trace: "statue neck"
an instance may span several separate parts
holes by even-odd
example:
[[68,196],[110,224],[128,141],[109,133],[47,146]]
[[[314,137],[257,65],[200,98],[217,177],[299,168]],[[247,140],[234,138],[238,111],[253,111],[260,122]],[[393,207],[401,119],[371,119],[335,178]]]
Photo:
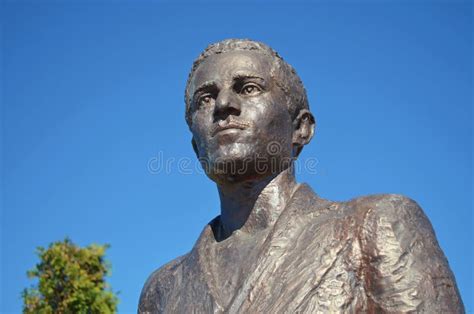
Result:
[[222,230],[221,239],[222,240],[230,236],[236,229],[248,233],[252,233],[266,228],[273,225],[291,197],[297,185],[291,167],[274,176],[256,181],[247,181],[239,183],[225,184],[218,185],[218,189],[221,203],[221,215],[220,217]]

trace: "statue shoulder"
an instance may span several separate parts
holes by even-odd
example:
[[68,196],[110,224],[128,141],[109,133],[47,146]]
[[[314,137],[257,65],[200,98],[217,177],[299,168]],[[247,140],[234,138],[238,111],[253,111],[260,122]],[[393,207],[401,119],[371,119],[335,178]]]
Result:
[[412,199],[399,194],[375,194],[355,198],[347,202],[347,205],[354,209],[358,214],[390,218],[394,218],[398,220],[403,219],[411,219],[416,216],[422,220],[419,222],[427,222],[427,219],[421,207]]
[[394,194],[382,194],[360,197],[345,203],[351,210],[358,223],[356,234],[363,258],[361,273],[366,282],[370,282],[366,289],[370,290],[373,297],[373,305],[383,312],[426,312],[430,313],[439,312],[460,313],[464,311],[461,298],[447,260],[439,245],[430,222],[419,205],[413,200],[405,196]]
[[178,271],[188,254],[186,254],[171,261],[154,271],[147,279],[142,289],[139,302],[138,313],[143,314],[160,312],[163,305],[165,294],[166,292],[171,290],[174,284],[175,274]]
[[351,217],[357,220],[359,225],[367,223],[369,218],[382,218],[388,220],[405,221],[409,224],[421,225],[428,229],[432,232],[432,227],[420,206],[413,200],[405,196],[398,194],[377,194],[362,196],[346,201],[338,201],[328,200],[320,197],[306,184],[301,184],[297,194],[292,203],[292,207],[296,207],[306,209],[306,211],[319,212],[320,214],[329,213],[328,218],[339,217]]
[[417,202],[410,198],[399,194],[377,194],[359,197],[346,202],[347,206],[352,209],[365,229],[380,228],[382,224],[396,233],[413,234],[422,234],[435,240],[434,231],[431,224],[422,209]]
[[[402,231],[404,232],[417,233],[423,233],[434,239],[434,232],[430,222],[419,205],[413,200],[405,196],[398,194],[376,194],[358,197],[347,201],[334,201],[321,198],[306,184],[302,184],[298,192],[291,205],[293,207],[306,209],[302,211],[318,213],[312,217],[318,217],[318,221],[324,219],[350,218],[351,220],[355,220],[355,225],[359,228],[371,228],[377,222],[385,222],[393,227],[398,226],[403,226],[407,229]],[[400,228],[394,228],[394,232],[402,232]]]
[[419,239],[424,242],[431,242],[433,247],[439,248],[439,246],[432,225],[422,209],[417,202],[410,198],[399,194],[376,194],[366,196],[358,197],[345,203],[346,206],[356,219],[360,230],[359,235],[361,235],[364,243],[377,243],[381,245],[389,237],[395,237],[398,244],[406,250],[413,239]]

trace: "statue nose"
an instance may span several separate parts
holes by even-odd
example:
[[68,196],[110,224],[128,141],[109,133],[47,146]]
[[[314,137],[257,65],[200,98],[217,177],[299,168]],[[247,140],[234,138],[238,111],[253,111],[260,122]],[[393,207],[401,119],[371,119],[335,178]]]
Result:
[[221,91],[218,95],[215,105],[214,114],[214,120],[216,121],[220,120],[224,120],[230,115],[239,116],[241,112],[241,108],[239,100],[229,91]]

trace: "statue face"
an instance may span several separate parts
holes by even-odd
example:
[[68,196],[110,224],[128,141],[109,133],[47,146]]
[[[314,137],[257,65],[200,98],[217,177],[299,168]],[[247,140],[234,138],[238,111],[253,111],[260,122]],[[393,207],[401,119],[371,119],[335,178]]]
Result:
[[286,167],[291,156],[293,127],[291,117],[287,108],[285,96],[271,75],[273,58],[259,52],[249,51],[235,51],[211,56],[199,65],[191,81],[192,106],[191,111],[192,124],[191,129],[196,152],[201,160],[209,177],[215,181],[226,180],[245,180],[277,174]]

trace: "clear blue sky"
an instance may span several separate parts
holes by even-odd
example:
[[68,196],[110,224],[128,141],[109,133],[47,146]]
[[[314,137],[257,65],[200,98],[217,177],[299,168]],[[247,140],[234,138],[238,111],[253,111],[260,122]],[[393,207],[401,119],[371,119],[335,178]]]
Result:
[[[311,108],[318,122],[316,136],[302,154],[302,159],[317,158],[317,173],[299,173],[299,181],[308,182],[321,197],[337,200],[347,200],[360,195],[387,192],[404,194],[416,200],[426,212],[455,274],[466,308],[473,312],[472,204],[472,3],[456,1],[391,1],[297,3],[266,4],[262,1],[242,1],[224,5],[214,1],[203,5],[175,5],[143,1],[139,3],[54,1],[4,2],[1,8],[2,33],[1,106],[2,139],[1,276],[1,312],[21,311],[20,291],[31,284],[24,273],[36,263],[35,247],[68,237],[79,244],[111,243],[107,256],[114,268],[109,283],[120,292],[120,313],[135,312],[140,291],[148,275],[162,264],[190,250],[205,224],[218,214],[219,204],[215,186],[201,172],[178,170],[177,160],[194,160],[190,135],[184,120],[183,90],[192,61],[208,43],[231,37],[244,37],[262,41],[272,46],[298,71],[307,89]],[[149,170],[149,161],[155,157],[176,161],[159,174]]]

